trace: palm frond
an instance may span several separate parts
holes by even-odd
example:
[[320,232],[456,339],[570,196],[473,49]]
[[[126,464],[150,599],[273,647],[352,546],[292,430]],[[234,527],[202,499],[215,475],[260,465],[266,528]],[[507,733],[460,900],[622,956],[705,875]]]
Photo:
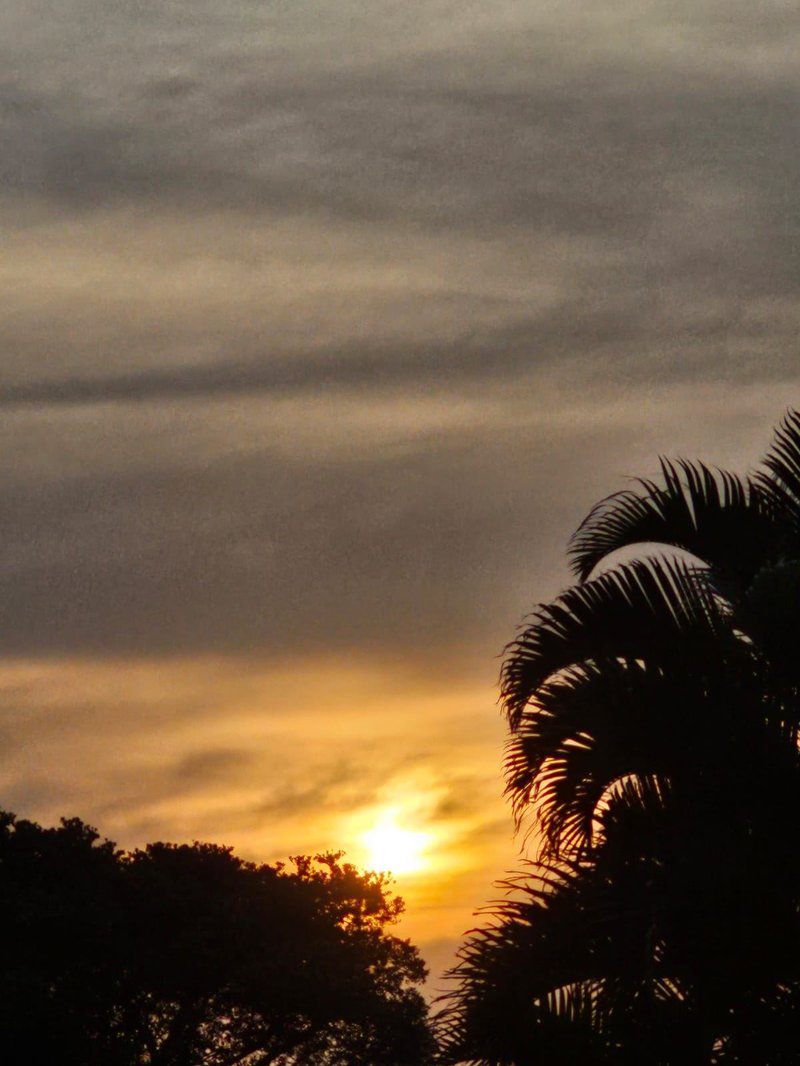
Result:
[[[439,1016],[439,1036],[452,1056],[444,1061],[483,1064],[556,1063],[614,1063],[636,1061],[622,1056],[618,1035],[672,1006],[684,993],[680,980],[661,967],[656,942],[651,936],[652,916],[646,891],[637,912],[630,912],[630,886],[621,887],[590,864],[573,862],[531,867],[538,873],[532,880],[527,870],[503,884],[515,894],[496,903],[489,923],[471,933],[460,952],[458,964],[447,976],[457,986],[440,999],[447,1005]],[[639,887],[645,886],[644,874],[639,877]]]
[[548,850],[556,854],[590,848],[596,828],[595,817],[600,800],[612,782],[627,774],[652,767],[659,754],[659,738],[667,739],[671,708],[657,677],[641,663],[612,660],[602,664],[583,664],[551,680],[538,691],[535,704],[527,707],[507,743],[505,763],[506,793],[511,797],[517,824],[531,805]]
[[[510,797],[518,828],[529,813],[529,830],[540,829],[542,855],[583,855],[605,836],[605,823],[599,816],[620,787],[646,789],[646,781],[690,780],[699,772],[708,780],[707,765],[715,766],[714,780],[732,777],[754,765],[753,745],[763,738],[770,707],[763,702],[762,672],[750,645],[731,632],[726,641],[703,640],[701,647],[649,648],[646,655],[584,661],[554,674],[537,687],[514,721],[505,754],[506,794]],[[719,764],[718,751],[724,736],[729,759]],[[772,730],[781,741],[787,728],[778,720]]]
[[730,643],[732,636],[729,613],[698,569],[678,559],[637,561],[604,573],[581,585],[573,586],[549,604],[541,605],[533,612],[532,620],[506,649],[507,655],[501,671],[501,702],[513,730],[528,703],[535,697],[541,685],[550,677],[582,662],[601,662],[611,659],[649,659],[652,655],[680,657],[703,655],[707,647]]
[[499,884],[508,894],[492,906],[488,923],[471,933],[460,950],[458,965],[446,976],[457,986],[439,999],[447,1006],[437,1017],[438,1036],[445,1053],[445,1061],[495,1066],[530,1061],[533,1048],[542,1061],[602,1063],[609,1061],[602,1036],[594,1030],[599,989],[590,950],[582,948],[574,934],[576,918],[582,925],[580,898],[586,890],[581,875],[587,871],[579,864],[564,863],[527,870]]
[[684,550],[726,576],[753,574],[760,564],[764,553],[775,540],[777,527],[773,509],[758,483],[724,470],[714,469],[701,462],[661,458],[662,485],[648,479],[637,479],[638,489],[619,492],[599,501],[573,535],[569,550],[573,569],[580,580],[585,581],[599,563],[616,550],[634,545],[659,544]]
[[792,558],[798,557],[800,550],[797,539],[800,528],[800,411],[789,409],[774,433],[773,441],[763,460],[766,471],[757,474],[754,480],[763,496],[769,499],[776,511],[784,517],[784,527],[788,526],[794,544],[789,549]]

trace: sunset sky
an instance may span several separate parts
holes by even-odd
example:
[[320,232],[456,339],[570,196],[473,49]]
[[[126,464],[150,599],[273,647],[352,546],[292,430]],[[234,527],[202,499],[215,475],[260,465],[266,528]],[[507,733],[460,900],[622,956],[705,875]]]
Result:
[[518,851],[501,785],[503,729],[495,702],[499,653],[528,609],[566,584],[565,541],[588,507],[631,475],[651,472],[659,451],[748,467],[768,440],[772,424],[798,397],[800,14],[795,3],[734,0],[707,3],[225,0],[8,0],[0,6],[1,224],[0,431],[2,623],[0,805],[47,823],[77,814],[126,847],[159,838],[227,842],[254,860],[338,847],[361,865],[376,856],[375,826],[414,853],[396,882],[410,909],[402,930],[420,943],[436,974]]

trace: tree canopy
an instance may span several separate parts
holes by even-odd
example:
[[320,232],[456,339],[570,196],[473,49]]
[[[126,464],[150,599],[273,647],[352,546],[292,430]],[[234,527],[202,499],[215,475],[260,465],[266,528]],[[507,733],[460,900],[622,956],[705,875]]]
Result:
[[432,1043],[419,986],[426,970],[415,946],[387,931],[404,908],[382,875],[361,872],[334,854],[294,858],[287,864],[254,864],[238,858],[230,848],[207,844],[179,845],[156,843],[132,852],[121,851],[78,819],[63,820],[58,828],[46,828],[0,812],[0,904],[3,916],[0,1022],[4,1062],[66,1066],[251,1066],[268,1063],[325,1066],[414,1066],[431,1061]]

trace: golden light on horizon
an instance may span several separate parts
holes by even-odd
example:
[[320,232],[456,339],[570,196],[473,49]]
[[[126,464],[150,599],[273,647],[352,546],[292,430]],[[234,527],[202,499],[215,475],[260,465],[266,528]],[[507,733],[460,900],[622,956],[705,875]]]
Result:
[[368,868],[382,872],[389,872],[395,875],[416,873],[425,868],[427,864],[426,851],[430,842],[430,834],[408,828],[398,823],[397,814],[393,811],[385,811],[374,825],[362,835],[362,842],[367,856],[366,863]]

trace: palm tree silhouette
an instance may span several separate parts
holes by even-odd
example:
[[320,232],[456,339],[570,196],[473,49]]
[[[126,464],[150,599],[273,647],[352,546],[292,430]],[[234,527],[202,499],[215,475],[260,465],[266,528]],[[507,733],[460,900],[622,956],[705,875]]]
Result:
[[800,414],[791,411],[779,427],[761,470],[745,478],[698,463],[662,461],[662,483],[646,480],[597,504],[579,528],[569,547],[578,581],[553,602],[539,607],[508,650],[501,677],[502,698],[510,729],[504,770],[517,822],[539,837],[537,860],[505,884],[509,892],[463,946],[440,1024],[446,1060],[485,1064],[572,1063],[770,1063],[797,1062],[800,1043],[800,562]]

